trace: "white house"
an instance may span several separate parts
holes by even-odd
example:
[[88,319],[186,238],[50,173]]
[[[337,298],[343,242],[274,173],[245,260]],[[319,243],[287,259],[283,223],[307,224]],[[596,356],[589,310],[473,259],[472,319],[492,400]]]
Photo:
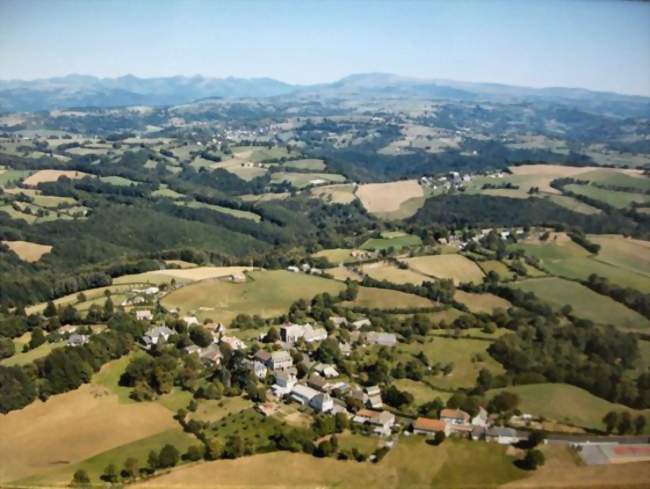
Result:
[[89,337],[88,335],[84,335],[73,333],[68,339],[66,344],[69,346],[76,347],[85,345],[89,341]]
[[232,350],[242,350],[246,348],[246,344],[241,340],[233,336],[227,336],[223,335],[225,336],[221,336],[220,341],[222,343],[228,344]]
[[280,370],[288,368],[293,365],[293,360],[289,352],[282,350],[278,351],[273,351],[269,362],[270,363],[266,365],[272,370]]
[[372,325],[371,321],[367,318],[363,318],[352,322],[352,327],[357,330],[365,326],[370,326]]
[[157,345],[159,343],[166,342],[170,336],[175,332],[166,326],[157,326],[151,328],[145,332],[145,334],[143,337],[143,341],[147,349],[153,345]]
[[199,323],[198,319],[194,316],[186,316],[181,318],[186,324],[188,326],[199,325]]
[[275,382],[272,387],[273,390],[276,395],[281,397],[293,391],[296,386],[297,380],[295,374],[292,372],[287,372],[281,371],[275,373],[274,376]]
[[259,361],[255,360],[252,365],[252,369],[255,375],[258,379],[262,379],[266,377],[268,370],[266,366],[266,365]]
[[139,320],[143,320],[150,321],[154,318],[150,310],[137,310],[135,314],[136,314],[136,319]]
[[333,364],[327,364],[319,363],[314,366],[314,370],[326,378],[332,378],[340,376]]
[[319,393],[310,400],[310,405],[313,409],[319,412],[329,412],[333,410],[334,406],[334,402],[332,398],[326,393]]
[[432,419],[423,417],[418,417],[413,425],[413,431],[415,434],[430,435],[434,435],[441,431],[448,436],[450,432],[449,427],[447,423],[441,420]]
[[471,420],[472,427],[473,426],[478,426],[486,428],[485,427],[487,426],[489,418],[488,417],[488,413],[483,407],[479,407],[479,411]]
[[394,333],[376,332],[367,332],[364,336],[366,343],[370,344],[374,344],[382,346],[395,346],[397,343],[397,338]]
[[494,426],[496,427],[489,428],[486,433],[486,441],[494,441],[500,444],[505,445],[516,443],[519,441],[516,430],[512,428]]
[[391,413],[387,411],[373,411],[365,409],[360,409],[352,419],[353,422],[361,424],[369,424],[374,427],[373,431],[378,434],[386,436],[390,435],[392,427],[395,423],[395,416]]
[[296,384],[293,388],[291,392],[291,398],[299,402],[304,405],[309,405],[314,397],[316,397],[319,393],[319,392],[305,385],[300,384]]

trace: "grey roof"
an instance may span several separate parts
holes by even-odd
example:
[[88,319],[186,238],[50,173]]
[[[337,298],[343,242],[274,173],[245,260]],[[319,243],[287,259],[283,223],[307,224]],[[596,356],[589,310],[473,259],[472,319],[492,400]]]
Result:
[[493,437],[503,436],[504,437],[517,437],[517,432],[515,429],[506,427],[497,426],[489,428],[486,435]]

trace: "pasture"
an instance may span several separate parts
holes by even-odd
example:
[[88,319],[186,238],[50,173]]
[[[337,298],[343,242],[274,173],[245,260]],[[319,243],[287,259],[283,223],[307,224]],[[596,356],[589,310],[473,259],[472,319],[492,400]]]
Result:
[[422,244],[422,242],[419,236],[402,233],[389,234],[385,233],[378,238],[369,238],[359,247],[364,250],[373,250],[378,251],[390,248],[393,248],[399,251],[404,248],[414,246],[418,246]]
[[40,170],[34,173],[23,180],[23,185],[34,187],[43,182],[56,182],[60,177],[64,176],[71,179],[80,179],[91,175],[83,172],[71,170],[60,170],[48,169],[46,170]]
[[513,283],[511,286],[527,292],[532,292],[539,298],[550,304],[556,310],[567,304],[572,305],[574,315],[602,324],[612,324],[620,328],[639,329],[645,329],[650,326],[650,322],[641,315],[608,297],[597,293],[579,283],[554,277],[530,279]]
[[[255,455],[234,460],[222,460],[179,468],[158,478],[142,483],[141,488],[194,489],[205,488],[205,481],[218,480],[220,484],[231,489],[258,488],[286,489],[290,488],[311,489],[331,488],[346,489],[356,489],[360,487],[372,487],[378,489],[466,488],[473,487],[489,488],[527,476],[526,472],[517,469],[513,464],[513,459],[505,454],[505,448],[492,444],[474,443],[460,440],[448,441],[437,447],[425,443],[424,436],[400,437],[394,448],[377,464],[340,461],[333,458],[318,458],[300,453],[278,452]],[[357,444],[362,443],[356,438],[346,440],[343,435],[344,443]],[[470,463],[473,470],[463,470]]]
[[257,214],[252,212],[211,204],[195,201],[176,201],[175,204],[179,206],[200,209],[208,209],[237,218],[251,220],[255,222],[261,221],[261,217]]
[[402,269],[389,262],[377,262],[365,264],[360,267],[362,272],[372,278],[380,281],[385,280],[397,284],[409,284],[419,285],[425,281],[431,281],[431,278],[408,269]]
[[[236,283],[215,279],[203,281],[180,288],[163,298],[162,304],[169,309],[179,308],[183,313],[195,312],[200,319],[208,317],[228,324],[239,313],[258,314],[263,317],[273,317],[286,313],[291,304],[301,298],[307,300],[322,292],[336,294],[344,289],[344,285],[336,281],[300,273],[279,270],[275,271],[258,271],[249,273],[250,279],[243,283]],[[190,272],[194,269],[175,271],[178,272]]]
[[343,183],[346,179],[343,175],[327,173],[304,173],[286,172],[277,172],[272,174],[272,182],[287,182],[293,186],[300,189],[312,185],[319,185],[327,183]]
[[325,249],[313,254],[312,256],[318,258],[326,258],[330,262],[337,265],[344,263],[349,263],[353,262],[358,259],[352,256],[352,252],[356,250],[349,248],[336,248],[334,249]]
[[7,366],[26,365],[32,363],[33,361],[46,356],[53,350],[58,347],[64,346],[64,341],[59,341],[57,342],[46,342],[37,347],[26,352],[16,349],[16,353],[10,357],[0,360],[0,365]]
[[364,308],[381,309],[403,308],[432,307],[436,305],[433,301],[419,296],[398,291],[360,286],[357,298],[351,302],[343,302],[342,304],[348,306],[355,306]]
[[0,484],[47,472],[56,465],[77,463],[110,449],[124,445],[178,426],[170,411],[156,403],[119,404],[118,397],[102,386],[86,384],[76,390],[54,396],[44,402],[38,400],[23,409],[0,416],[0,472]]
[[109,176],[105,176],[99,177],[100,181],[116,186],[127,186],[137,185],[139,182],[134,181],[124,177],[113,175]]
[[496,260],[485,260],[476,262],[481,269],[486,274],[492,271],[496,272],[502,280],[512,276],[513,272],[503,262]]
[[455,300],[466,305],[472,313],[485,313],[492,314],[495,309],[500,308],[506,310],[512,306],[507,300],[493,294],[487,293],[471,293],[460,290],[456,290],[454,297]]
[[[487,349],[491,343],[483,340],[464,338],[459,339],[442,337],[430,337],[425,344],[415,343],[399,346],[398,351],[410,354],[416,354],[423,351],[432,365],[439,362],[446,363],[453,363],[453,370],[448,376],[441,375],[428,377],[431,383],[436,386],[444,389],[453,388],[463,388],[473,386],[480,370],[486,368],[494,374],[504,373],[503,367],[487,353]],[[473,357],[479,353],[483,361],[473,361]],[[404,355],[403,359],[408,359],[411,355]]]
[[363,205],[370,213],[379,215],[395,213],[399,212],[403,205],[412,199],[419,199],[419,205],[412,205],[406,210],[412,213],[401,217],[407,217],[414,214],[424,202],[424,192],[422,188],[416,180],[406,180],[384,183],[363,184],[359,186],[356,191],[356,195],[361,201]]
[[469,282],[474,283],[478,283],[482,282],[484,275],[482,271],[475,262],[459,254],[447,254],[445,255],[437,255],[423,256],[405,259],[411,269],[422,274],[438,278],[452,279],[456,284]]
[[300,159],[298,160],[291,160],[284,163],[284,166],[288,168],[293,168],[301,170],[305,170],[320,171],[325,170],[326,166],[324,161],[320,159]]
[[6,245],[9,249],[15,253],[21,260],[32,263],[39,261],[42,256],[48,253],[52,250],[52,246],[25,241],[2,241],[2,244]]
[[599,201],[603,202],[613,207],[620,209],[627,208],[633,203],[650,203],[650,196],[646,194],[605,189],[590,185],[586,185],[570,184],[565,187],[565,189],[574,193],[580,195]]
[[[513,386],[488,391],[488,397],[492,397],[502,391],[514,392],[520,397],[521,401],[519,408],[522,412],[544,417],[548,419],[585,428],[603,430],[605,427],[601,419],[610,411],[629,411],[635,414],[641,413],[621,405],[612,403],[594,395],[581,388],[566,384],[543,383]],[[643,414],[649,416],[650,410],[646,410]],[[650,431],[650,427],[646,427],[646,431]]]

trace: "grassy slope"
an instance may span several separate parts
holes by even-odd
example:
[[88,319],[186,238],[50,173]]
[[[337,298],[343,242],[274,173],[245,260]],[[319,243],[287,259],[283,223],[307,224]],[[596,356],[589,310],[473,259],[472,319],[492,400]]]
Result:
[[[305,274],[285,271],[265,271],[250,273],[251,279],[244,283],[232,283],[219,280],[207,280],[181,288],[166,296],[161,302],[168,308],[180,307],[183,312],[196,311],[199,317],[208,317],[228,323],[238,314],[243,313],[260,315],[264,317],[273,317],[286,312],[291,304],[300,298],[307,300],[322,292],[337,293],[343,289],[344,285],[338,282]],[[210,307],[210,310],[199,310],[199,307]]]
[[[517,393],[521,400],[520,408],[523,412],[533,414],[558,421],[587,428],[598,429],[605,429],[601,419],[610,411],[634,411],[621,405],[612,403],[593,395],[581,388],[566,384],[552,384],[546,383],[515,386],[489,391],[488,395],[492,396],[499,392],[504,390]],[[649,410],[645,410],[645,415],[650,414]]]
[[521,281],[513,284],[512,286],[528,292],[533,292],[540,298],[558,309],[567,304],[572,305],[574,314],[601,324],[611,324],[624,328],[646,328],[650,326],[649,321],[641,315],[608,297],[601,295],[578,283],[560,278],[542,278]]

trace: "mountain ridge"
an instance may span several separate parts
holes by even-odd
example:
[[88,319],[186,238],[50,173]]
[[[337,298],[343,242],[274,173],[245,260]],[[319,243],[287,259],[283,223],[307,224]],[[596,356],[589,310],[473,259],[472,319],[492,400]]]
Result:
[[291,84],[268,77],[243,78],[233,77],[218,78],[199,75],[144,78],[129,74],[113,78],[79,74],[29,80],[0,80],[0,111],[24,112],[59,109],[82,106],[106,107],[136,105],[170,106],[208,98],[256,98],[295,95],[308,96],[407,96],[449,100],[510,102],[526,100],[540,100],[588,103],[592,104],[607,103],[642,106],[642,112],[650,111],[650,97],[592,90],[574,87],[552,87],[536,88],[496,83],[469,82],[432,78],[417,78],[388,73],[375,72],[352,74],[333,82],[308,85]]

